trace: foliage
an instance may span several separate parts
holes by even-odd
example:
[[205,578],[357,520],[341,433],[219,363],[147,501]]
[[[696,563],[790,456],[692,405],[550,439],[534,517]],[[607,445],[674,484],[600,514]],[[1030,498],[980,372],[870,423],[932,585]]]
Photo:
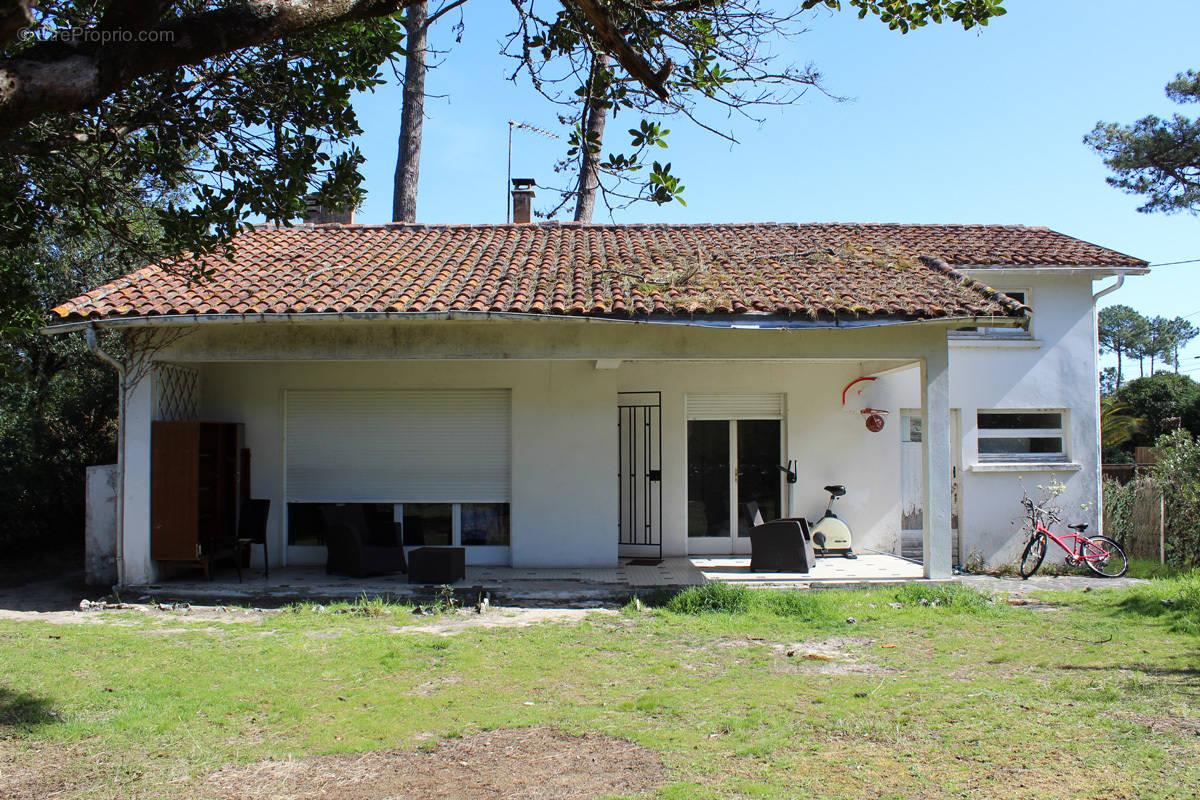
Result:
[[[991,18],[1006,14],[1000,0],[845,0],[847,5],[857,10],[860,19],[870,15],[876,16],[890,28],[905,33],[916,28],[923,27],[931,22],[938,23],[949,21],[960,23],[967,30],[977,25],[986,26]],[[802,6],[805,10],[822,6],[837,10],[842,9],[842,0],[804,0]]]
[[[255,216],[287,222],[303,213],[306,196],[315,191],[331,207],[355,206],[361,199],[359,166],[363,157],[348,140],[361,132],[350,102],[354,92],[367,91],[382,82],[381,65],[399,53],[404,29],[394,18],[384,17],[257,43],[206,57],[198,63],[157,71],[136,78],[84,109],[39,115],[0,140],[0,246],[22,246],[51,224],[66,220],[78,229],[64,233],[100,232],[127,249],[153,252],[157,243],[144,237],[145,197],[170,252],[208,252],[246,227],[246,219]],[[68,28],[101,29],[107,23],[108,4],[79,1],[37,5],[31,33]],[[5,52],[8,61],[50,53],[35,36],[10,45]],[[179,23],[202,10],[227,6],[218,2],[199,2],[169,13],[153,26]]]
[[1200,441],[1186,430],[1177,430],[1160,437],[1156,443],[1158,460],[1153,469],[1154,478],[1163,491],[1165,516],[1167,558],[1174,564],[1200,566]]
[[[806,31],[803,13],[818,8],[841,9],[839,0],[811,0],[779,13],[755,0],[709,0],[693,3],[648,3],[637,0],[611,0],[600,15],[596,2],[565,3],[553,18],[539,17],[535,0],[514,0],[520,20],[504,51],[518,62],[511,78],[526,74],[534,88],[554,103],[569,108],[559,120],[570,127],[566,157],[556,165],[556,171],[570,174],[556,206],[543,214],[554,217],[572,198],[578,200],[575,221],[590,221],[593,202],[584,195],[599,193],[610,210],[641,200],[657,203],[683,202],[683,185],[667,164],[653,160],[654,147],[666,147],[669,132],[660,119],[679,115],[734,143],[734,136],[705,121],[706,111],[763,122],[755,109],[789,103],[820,83],[821,75],[811,66],[777,65],[776,44]],[[957,22],[966,30],[1006,13],[1000,0],[925,0],[921,2],[849,0],[861,17],[874,16],[901,33],[932,23]],[[628,130],[629,145],[604,151],[605,117],[634,113],[642,119]],[[635,70],[606,31],[617,31],[639,56]],[[650,62],[661,66],[650,77]]]
[[1125,355],[1135,356],[1141,344],[1147,336],[1148,325],[1144,316],[1128,305],[1119,304],[1103,308],[1098,315],[1098,332],[1101,351],[1115,353],[1118,359],[1116,384],[1121,386],[1123,375],[1122,360]]
[[1099,377],[1100,391],[1102,398],[1111,395],[1118,388],[1117,371],[1116,367],[1105,367],[1100,372]]
[[1112,395],[1101,400],[1101,445],[1103,450],[1107,451],[1118,447],[1130,439],[1140,429],[1144,420],[1132,414],[1130,406]]
[[[1170,213],[1185,211],[1195,214],[1200,213],[1200,120],[1175,113],[1169,120],[1150,115],[1130,125],[1099,122],[1083,141],[1099,153],[1114,174],[1106,179],[1109,184],[1130,194],[1141,195],[1145,203],[1137,209],[1144,213],[1159,212]],[[1190,70],[1177,76],[1166,88],[1167,98],[1179,104],[1200,102],[1200,72]]]
[[1126,383],[1112,395],[1112,403],[1125,407],[1125,413],[1141,419],[1142,423],[1125,442],[1126,450],[1138,446],[1151,446],[1159,436],[1180,426],[1195,433],[1200,433],[1200,384],[1187,375],[1161,372],[1152,376],[1133,380]]
[[1160,360],[1164,363],[1179,368],[1178,352],[1200,333],[1187,319],[1180,317],[1170,319],[1160,316],[1148,318],[1129,306],[1119,304],[1102,309],[1098,316],[1098,332],[1101,351],[1115,353],[1118,359],[1114,387],[1110,378],[1108,394],[1123,383],[1123,357],[1137,358],[1144,375],[1144,359],[1150,359],[1150,374],[1154,374],[1155,361]]
[[[1124,537],[1122,532],[1130,530],[1132,525],[1134,504],[1138,486],[1140,481],[1131,480],[1124,484],[1105,476],[1102,481],[1102,515],[1105,533],[1124,544]],[[1143,477],[1142,481],[1148,481],[1153,479]]]
[[[41,232],[31,244],[0,249],[0,516],[0,545],[37,549],[82,541],[84,514],[84,469],[87,465],[114,462],[117,395],[115,371],[92,355],[80,336],[43,336],[36,331],[47,308],[136,267],[142,254],[161,239],[161,231],[154,226],[152,210],[142,204],[132,207],[111,206],[114,211],[136,222],[137,251],[67,218]],[[112,334],[101,342],[119,356],[122,343]]]

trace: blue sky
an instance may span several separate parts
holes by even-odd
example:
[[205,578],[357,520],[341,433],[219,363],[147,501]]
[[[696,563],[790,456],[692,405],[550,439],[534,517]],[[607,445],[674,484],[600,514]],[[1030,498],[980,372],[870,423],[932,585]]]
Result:
[[[1098,120],[1129,122],[1148,113],[1166,115],[1180,109],[1166,100],[1162,86],[1182,69],[1200,68],[1195,37],[1200,27],[1200,4],[1192,0],[1007,0],[1008,14],[981,30],[935,25],[902,36],[852,13],[814,13],[806,35],[778,47],[782,60],[815,64],[832,93],[853,99],[841,104],[814,92],[792,106],[766,110],[764,124],[728,119],[714,107],[705,120],[733,133],[740,142],[734,146],[679,119],[669,123],[671,148],[662,155],[685,180],[687,206],[638,205],[616,214],[616,222],[841,221],[1028,224],[1045,226],[1159,263],[1200,257],[1200,218],[1139,214],[1138,199],[1106,186],[1101,160],[1080,141]],[[419,221],[484,223],[504,221],[507,132],[510,118],[558,132],[555,110],[524,84],[506,80],[513,63],[498,54],[513,13],[504,0],[473,0],[464,6],[465,32],[459,45],[450,38],[454,12],[439,22],[430,40],[447,51],[428,79],[427,113],[418,212]],[[401,92],[394,84],[358,98],[368,198],[357,219],[364,222],[389,221]],[[1127,303],[1147,314],[1188,315],[1200,325],[1200,268],[1199,264],[1163,267],[1148,277],[1133,278],[1104,301]],[[563,143],[519,132],[514,141],[514,174],[550,183]],[[1200,341],[1186,352],[1182,369],[1200,368]],[[629,117],[609,126],[622,133],[637,121]]]

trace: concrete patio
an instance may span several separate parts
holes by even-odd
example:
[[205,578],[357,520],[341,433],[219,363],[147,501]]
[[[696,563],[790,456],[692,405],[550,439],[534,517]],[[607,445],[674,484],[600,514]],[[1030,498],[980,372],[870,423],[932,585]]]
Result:
[[[466,578],[451,585],[461,602],[476,602],[484,597],[496,605],[542,605],[569,606],[623,603],[633,596],[662,591],[670,592],[711,581],[717,581],[781,589],[803,589],[830,586],[886,583],[922,579],[922,566],[890,555],[868,554],[853,560],[838,558],[819,559],[812,573],[751,573],[748,556],[669,558],[654,566],[628,564],[607,568],[519,568],[495,566],[466,567]],[[220,569],[214,581],[206,581],[195,572],[152,584],[127,587],[122,596],[135,601],[221,603],[275,606],[296,602],[327,602],[365,597],[421,602],[436,598],[442,590],[440,586],[409,584],[404,573],[360,579],[327,575],[320,567],[290,567],[274,570],[268,579],[258,570],[243,570],[244,580],[239,584],[232,569]]]

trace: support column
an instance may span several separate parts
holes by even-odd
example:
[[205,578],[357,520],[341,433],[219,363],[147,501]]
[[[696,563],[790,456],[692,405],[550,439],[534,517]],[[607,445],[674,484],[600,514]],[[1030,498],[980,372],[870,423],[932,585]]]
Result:
[[121,467],[124,471],[123,491],[124,495],[123,525],[119,535],[123,537],[124,579],[127,584],[143,584],[152,582],[155,578],[153,564],[150,558],[151,502],[151,422],[153,415],[153,375],[147,375],[130,390],[126,399],[124,433],[125,437],[124,462]]
[[944,332],[937,346],[926,355],[921,367],[922,426],[922,446],[924,481],[923,550],[925,578],[944,579],[952,577],[952,544],[951,521],[952,492],[951,419],[949,397],[950,383],[948,347]]

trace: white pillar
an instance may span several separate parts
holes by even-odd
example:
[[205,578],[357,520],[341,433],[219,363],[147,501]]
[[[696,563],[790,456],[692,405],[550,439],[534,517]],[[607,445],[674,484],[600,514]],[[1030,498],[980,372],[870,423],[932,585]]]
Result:
[[153,415],[153,375],[147,375],[132,388],[126,400],[124,433],[125,437],[124,462],[121,467],[124,471],[124,505],[121,535],[123,539],[124,579],[127,584],[145,584],[155,580],[153,565],[150,558],[151,497],[151,422]]
[[952,478],[950,393],[950,379],[947,341],[943,333],[937,346],[928,353],[921,367],[922,427],[924,486],[923,545],[925,578],[944,579],[952,576],[951,489]]

